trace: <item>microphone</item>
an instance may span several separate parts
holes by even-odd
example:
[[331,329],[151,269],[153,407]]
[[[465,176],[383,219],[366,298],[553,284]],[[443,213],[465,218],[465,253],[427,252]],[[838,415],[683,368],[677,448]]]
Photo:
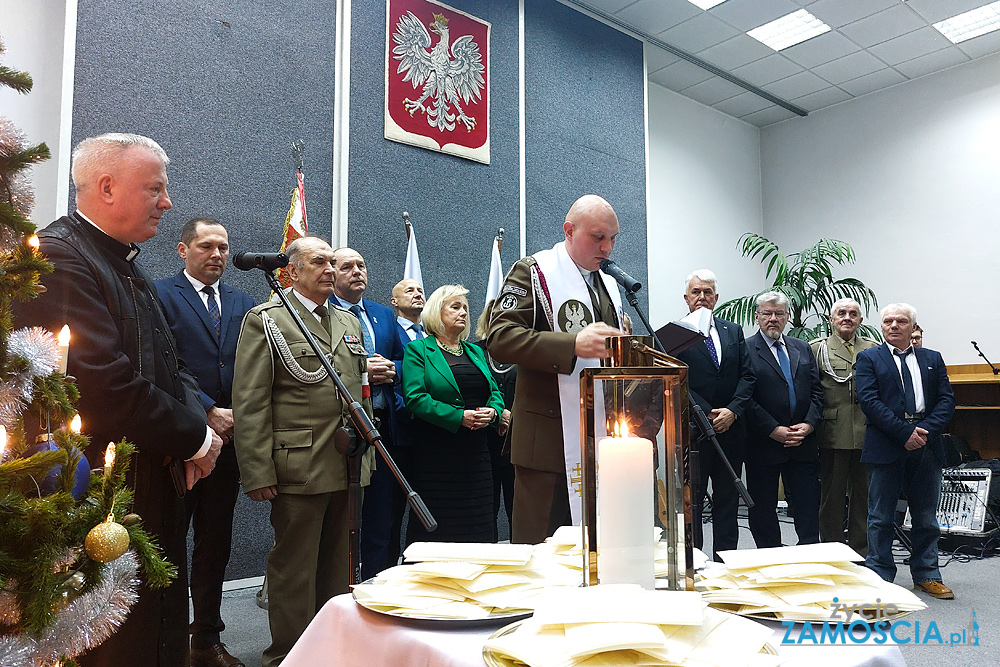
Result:
[[233,257],[232,264],[238,269],[245,271],[256,269],[254,268],[270,271],[288,266],[289,260],[285,253],[256,253],[243,251],[238,253]]
[[641,289],[642,283],[632,277],[615,264],[611,259],[605,259],[600,262],[600,269],[612,277],[629,293],[635,293]]

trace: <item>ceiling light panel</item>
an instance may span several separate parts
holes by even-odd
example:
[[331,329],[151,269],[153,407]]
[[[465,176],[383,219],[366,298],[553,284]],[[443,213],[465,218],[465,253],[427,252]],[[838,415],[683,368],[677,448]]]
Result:
[[777,51],[781,50],[802,42],[831,30],[830,27],[804,9],[802,9],[747,32],[749,36]]
[[726,0],[688,0],[693,4],[704,10],[707,10],[720,4]]
[[958,15],[932,25],[952,42],[956,44],[981,35],[991,32],[1000,28],[1000,0]]

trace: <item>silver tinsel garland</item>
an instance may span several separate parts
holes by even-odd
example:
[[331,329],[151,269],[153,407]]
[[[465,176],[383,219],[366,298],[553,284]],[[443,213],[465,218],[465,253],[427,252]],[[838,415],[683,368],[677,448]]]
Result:
[[8,341],[9,356],[24,360],[28,364],[21,373],[11,376],[0,384],[0,422],[9,428],[18,421],[23,410],[32,399],[34,378],[45,377],[57,370],[59,359],[57,341],[54,335],[41,327],[30,327],[11,332]]
[[[14,635],[0,635],[0,664],[4,667],[38,667],[42,665],[54,665],[61,656],[74,657],[102,643],[119,627],[126,617],[130,608],[138,598],[138,560],[134,552],[129,551],[122,557],[105,565],[101,584],[68,604],[63,610],[57,613],[55,621],[36,638],[24,634]],[[0,609],[0,616],[6,610]]]

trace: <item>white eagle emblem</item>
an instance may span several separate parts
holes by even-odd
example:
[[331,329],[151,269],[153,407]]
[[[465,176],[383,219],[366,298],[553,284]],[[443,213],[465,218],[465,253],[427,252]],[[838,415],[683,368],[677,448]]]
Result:
[[566,321],[563,329],[568,333],[576,333],[582,330],[587,324],[587,315],[582,305],[579,302],[571,301],[565,305],[564,313]]
[[[430,31],[439,36],[439,41],[431,48],[431,37],[427,29],[412,12],[407,12],[398,22],[393,38],[396,45],[393,49],[394,58],[399,61],[398,74],[406,73],[402,81],[411,81],[414,89],[423,85],[420,97],[416,100],[404,99],[404,106],[411,116],[418,109],[426,114],[428,124],[442,131],[452,131],[460,120],[470,132],[476,127],[476,119],[467,115],[460,104],[480,99],[485,83],[483,74],[485,70],[479,48],[471,35],[459,36],[449,48],[449,20],[442,14],[434,13]],[[424,103],[430,98],[429,107]]]

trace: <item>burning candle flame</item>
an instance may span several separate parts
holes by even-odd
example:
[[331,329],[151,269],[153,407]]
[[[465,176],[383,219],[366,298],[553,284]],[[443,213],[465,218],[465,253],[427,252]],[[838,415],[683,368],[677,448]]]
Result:
[[80,415],[76,414],[73,418],[70,423],[70,430],[74,433],[80,433],[82,430],[82,421]]
[[69,345],[71,335],[69,325],[64,325],[60,331],[57,338],[58,345],[65,347]]
[[40,247],[40,243],[39,239],[37,235],[33,235],[28,238],[27,242],[30,246],[36,250]]
[[115,448],[114,443],[109,443],[106,449],[105,458],[105,468],[106,470],[110,469],[113,465],[115,458]]
[[628,424],[624,420],[620,420],[615,423],[613,431],[614,431],[614,437],[628,437],[630,433],[629,432]]
[[0,459],[2,459],[5,452],[6,447],[7,443],[7,434],[5,426],[0,423]]

